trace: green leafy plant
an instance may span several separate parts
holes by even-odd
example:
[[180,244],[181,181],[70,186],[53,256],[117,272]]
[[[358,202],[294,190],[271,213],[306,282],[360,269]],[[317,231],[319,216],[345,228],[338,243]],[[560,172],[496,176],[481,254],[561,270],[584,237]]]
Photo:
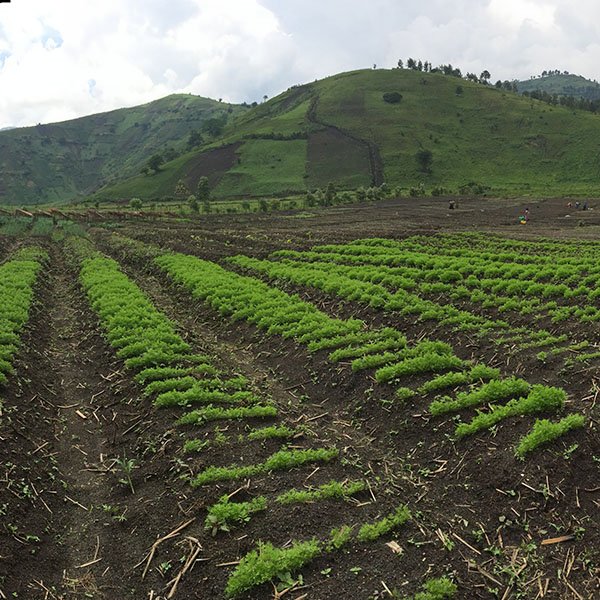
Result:
[[293,573],[312,560],[322,552],[320,545],[316,540],[304,542],[294,541],[292,547],[288,549],[278,549],[268,542],[259,544],[258,549],[250,552],[244,556],[228,580],[226,588],[226,596],[231,597],[238,596],[256,586],[276,578],[285,577],[287,573]]
[[299,490],[293,489],[277,497],[276,501],[282,504],[296,503],[315,502],[328,499],[346,499],[366,489],[366,483],[361,481],[355,482],[337,482],[332,480],[328,484],[324,484],[313,490]]
[[411,518],[411,514],[407,507],[403,505],[401,505],[392,513],[383,519],[371,524],[364,524],[360,529],[357,535],[358,540],[363,542],[372,541],[394,529],[399,527]]
[[241,467],[236,466],[224,467],[218,467],[212,466],[197,475],[195,479],[191,481],[192,486],[197,486],[216,481],[232,480],[247,477],[251,477],[257,474],[271,471],[282,470],[287,470],[311,462],[322,461],[326,462],[331,460],[338,454],[338,450],[334,448],[330,449],[321,449],[314,449],[287,451],[282,450],[272,455],[263,463]]
[[120,479],[119,482],[128,485],[130,488],[133,495],[135,492],[132,481],[132,474],[135,467],[136,463],[135,459],[128,459],[124,453],[123,457],[114,459],[113,464],[117,465],[123,470],[124,478]]
[[258,497],[249,502],[230,502],[230,495],[224,495],[219,500],[219,502],[210,507],[205,522],[205,529],[211,530],[213,537],[218,530],[229,531],[231,526],[249,521],[252,514],[266,509],[267,502],[264,497]]
[[448,397],[432,402],[429,410],[434,415],[439,415],[446,412],[455,411],[491,402],[495,402],[509,398],[513,398],[528,393],[531,388],[530,384],[522,379],[512,378],[500,380],[494,380],[483,385],[479,388],[470,392],[460,392],[454,400]]
[[515,451],[517,456],[522,457],[527,453],[532,451],[542,445],[550,442],[558,438],[569,431],[585,426],[585,419],[581,414],[572,413],[557,422],[551,422],[546,419],[536,421],[531,432],[521,439]]
[[566,399],[566,394],[562,389],[535,384],[527,397],[510,400],[505,406],[494,406],[491,412],[478,414],[470,423],[463,423],[459,424],[456,430],[456,435],[460,437],[473,434],[483,429],[489,428],[503,419],[512,416],[533,414],[538,412],[561,409]]
[[446,577],[429,579],[422,587],[423,591],[416,594],[413,598],[409,598],[402,595],[395,590],[391,597],[399,598],[403,598],[403,600],[442,600],[453,597],[457,590],[457,586],[451,580]]

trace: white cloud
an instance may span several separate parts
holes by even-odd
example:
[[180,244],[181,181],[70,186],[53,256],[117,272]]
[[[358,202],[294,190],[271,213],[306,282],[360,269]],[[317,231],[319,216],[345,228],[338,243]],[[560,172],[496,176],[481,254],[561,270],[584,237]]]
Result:
[[288,36],[281,31],[276,17],[254,0],[222,0],[218,3],[205,0],[127,0],[106,0],[102,3],[77,0],[17,0],[0,8],[0,127],[66,119],[74,116],[142,103],[176,92],[188,92],[235,101],[259,99],[264,94],[279,91],[276,83],[290,66],[294,51]]
[[594,78],[598,75],[597,59],[600,36],[600,4],[595,0],[431,0],[422,3],[394,0],[240,0],[106,0],[99,2],[77,0],[14,0],[0,5],[0,126],[34,124],[142,103],[176,92],[188,92],[235,102],[260,100],[264,94],[272,96],[292,85],[350,69],[395,66],[397,59],[411,56],[437,64],[450,63],[464,72],[489,70],[494,79],[526,78],[545,69],[559,68]]

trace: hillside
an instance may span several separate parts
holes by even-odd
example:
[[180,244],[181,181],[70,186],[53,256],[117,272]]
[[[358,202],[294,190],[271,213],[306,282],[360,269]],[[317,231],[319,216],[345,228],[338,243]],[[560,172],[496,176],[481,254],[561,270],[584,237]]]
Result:
[[201,130],[208,119],[229,117],[246,109],[191,95],[173,95],[138,107],[121,109],[58,123],[0,131],[0,204],[22,205],[63,202],[92,193],[103,185],[121,180],[138,172],[152,154],[169,150],[175,156],[185,149],[191,130]]
[[600,100],[600,84],[578,75],[562,73],[557,73],[545,76],[533,78],[529,80],[519,81],[517,83],[519,93],[528,92],[539,90],[547,93],[551,95],[566,96],[571,96],[575,98],[583,98],[586,100]]
[[[138,176],[98,192],[96,199],[115,199],[136,196],[149,199],[172,196],[177,180],[183,179],[192,191],[201,176],[207,175],[215,197],[232,197],[299,192],[325,186],[331,181],[345,189],[384,182],[407,189],[422,184],[430,191],[437,186],[453,192],[471,181],[490,187],[494,193],[553,195],[594,193],[598,177],[600,118],[592,113],[553,106],[492,87],[437,74],[398,70],[363,70],[336,75],[320,81],[293,88],[231,121],[218,143],[204,147],[201,151],[182,155],[156,175]],[[415,158],[417,151],[430,150],[433,160],[430,172],[424,171]],[[383,101],[383,93],[398,92],[403,98],[396,105]]]

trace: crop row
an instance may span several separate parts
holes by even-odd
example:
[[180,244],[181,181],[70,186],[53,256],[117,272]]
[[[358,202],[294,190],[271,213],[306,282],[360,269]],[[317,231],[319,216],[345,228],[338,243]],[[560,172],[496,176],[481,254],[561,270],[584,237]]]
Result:
[[538,315],[546,312],[555,322],[572,317],[584,322],[600,320],[600,314],[594,306],[570,306],[567,301],[594,302],[600,295],[600,268],[596,257],[586,261],[570,259],[558,265],[554,262],[546,264],[517,264],[489,258],[489,253],[465,251],[459,256],[447,256],[431,255],[429,245],[420,249],[406,249],[407,241],[383,245],[372,245],[373,240],[362,240],[346,245],[316,246],[311,252],[279,251],[272,255],[286,261],[290,265],[298,267],[297,262],[317,263],[319,269],[365,282],[379,283],[393,290],[411,290],[423,295],[447,294],[451,300],[481,304],[483,308],[496,307],[501,312],[512,311]]
[[377,239],[360,240],[354,243],[427,252],[433,255],[440,254],[447,256],[476,256],[499,262],[534,264],[572,265],[582,261],[586,264],[591,264],[600,249],[598,242],[581,240],[558,240],[554,238],[541,238],[537,240],[519,240],[495,235],[490,233],[462,232],[453,234],[417,235],[401,240]]
[[32,300],[34,296],[34,287],[39,272],[48,258],[46,253],[40,247],[31,247],[15,252],[0,268],[0,384],[6,384],[7,376],[13,373],[13,363],[19,342],[19,334],[29,317]]
[[[190,290],[195,298],[205,301],[223,316],[229,316],[234,320],[244,319],[271,334],[276,334],[286,338],[293,338],[299,343],[308,345],[310,351],[327,348],[336,350],[330,354],[331,360],[340,360],[351,356],[355,357],[355,369],[387,365],[390,375],[382,368],[377,376],[384,381],[404,375],[440,371],[463,366],[464,362],[453,354],[451,347],[440,342],[424,342],[409,348],[406,339],[401,333],[390,328],[379,330],[369,330],[363,322],[356,319],[343,320],[330,317],[298,297],[273,288],[260,281],[228,271],[213,263],[181,254],[159,256],[154,261],[175,280]],[[378,353],[387,349],[398,351]]]
[[[321,290],[350,300],[391,311],[397,311],[403,315],[417,316],[422,320],[435,320],[444,325],[452,326],[463,331],[475,331],[480,336],[486,336],[497,343],[502,343],[510,339],[520,342],[520,348],[538,347],[565,342],[568,336],[554,336],[544,330],[532,332],[523,328],[510,328],[506,321],[488,319],[457,308],[449,304],[443,304],[424,299],[403,289],[399,289],[394,293],[387,289],[388,286],[394,287],[397,282],[389,273],[380,273],[377,268],[362,267],[353,267],[320,263],[308,263],[285,260],[281,262],[254,259],[241,255],[226,259],[232,264],[275,279],[284,280]],[[451,290],[452,284],[418,284],[404,276],[399,276],[403,288],[416,288],[428,292],[430,286],[440,286]],[[485,292],[480,290],[465,294],[472,299],[476,294],[479,300],[485,297],[484,303],[496,304],[498,300],[491,300]],[[464,299],[464,294],[457,287],[451,299]],[[527,306],[539,305],[539,300],[533,299]],[[589,309],[581,309],[582,313]]]
[[[69,247],[81,262],[80,280],[106,331],[107,338],[127,366],[138,372],[136,379],[145,386],[144,395],[155,396],[154,405],[186,407],[196,403],[205,404],[202,408],[185,413],[177,423],[200,425],[210,420],[213,413],[222,418],[239,418],[245,416],[261,416],[258,411],[265,411],[264,416],[276,416],[274,406],[260,406],[254,393],[245,390],[246,380],[240,376],[221,381],[212,369],[209,378],[200,379],[211,367],[203,358],[190,353],[190,348],[177,334],[175,326],[159,313],[139,288],[120,271],[118,263],[99,254],[83,241],[69,241]],[[212,465],[202,470],[189,481],[193,487],[289,470],[306,464],[325,463],[337,458],[338,449],[331,448],[282,449],[255,464],[220,466]],[[234,502],[226,495],[208,509],[205,526],[214,533],[248,521],[253,514],[267,509],[267,499],[261,496],[250,502]],[[264,554],[259,561],[264,566],[257,566],[250,552],[231,576],[227,588],[228,595],[234,596],[278,575],[277,565],[271,565]],[[332,481],[311,491],[290,489],[275,500],[281,505],[296,502],[315,502],[323,500],[344,500],[367,487],[364,482],[339,483]],[[364,524],[355,535],[357,542],[367,542],[402,524],[409,516],[408,510],[403,508],[380,522]],[[242,442],[267,439],[287,441],[296,432],[282,424],[252,431],[243,437]],[[351,528],[345,528],[342,535],[334,535],[327,545],[318,543],[319,552],[338,550],[351,539]],[[184,451],[200,451],[207,447],[207,440],[186,440]],[[283,560],[289,560],[288,550],[276,550],[269,542],[263,546],[270,549]],[[325,319],[319,322],[325,329],[332,325]],[[344,333],[357,329],[354,324]],[[222,435],[221,445],[228,441]],[[226,404],[227,408],[216,406]]]
[[367,281],[362,281],[348,275],[349,269],[337,268],[333,265],[321,264],[317,266],[294,263],[281,263],[254,259],[241,255],[229,258],[229,262],[242,268],[254,271],[275,279],[282,279],[337,295],[348,300],[364,303],[372,307],[392,311],[397,311],[404,315],[415,315],[424,320],[433,319],[443,324],[459,326],[465,330],[485,330],[508,327],[506,323],[501,321],[492,321],[452,307],[425,300],[401,287],[393,294],[381,284]]
[[[259,399],[245,389],[247,382],[242,376],[224,380],[207,355],[192,353],[189,344],[184,341],[178,333],[175,325],[163,313],[159,312],[145,295],[121,270],[117,262],[98,253],[88,241],[72,238],[66,244],[81,264],[79,278],[93,309],[97,313],[106,332],[107,339],[127,368],[136,371],[135,379],[145,387],[144,395],[156,395],[155,406],[177,405],[186,407],[193,403],[204,404],[203,408],[192,413],[196,422],[201,420],[198,413],[204,411],[204,420],[252,417],[268,417],[276,415],[276,409],[270,405],[261,405]],[[219,404],[235,405],[228,408],[221,408]]]
[[[429,236],[416,235],[402,240],[380,239],[363,239],[350,242],[347,246],[366,246],[411,252],[424,253],[432,257],[439,256],[446,258],[468,258],[480,263],[501,267],[504,262],[512,267],[521,265],[542,267],[554,266],[554,271],[565,266],[579,273],[598,273],[598,265],[594,263],[600,248],[597,242],[589,241],[574,241],[550,239],[536,242],[530,240],[524,241],[486,234],[472,233],[457,233]],[[543,273],[542,278],[553,279],[553,271],[541,269]],[[332,246],[320,246],[319,248],[329,248]]]
[[[223,315],[230,315],[233,319],[244,318],[273,333],[289,337],[294,336],[301,343],[311,342],[322,348],[325,344],[321,337],[347,341],[349,334],[344,331],[345,322],[322,315],[312,324],[307,315],[316,314],[316,308],[279,290],[274,289],[259,281],[227,271],[212,263],[180,254],[172,254],[156,258],[155,262],[175,280],[189,289],[195,297],[206,301]],[[379,367],[375,374],[376,381],[394,383],[403,377],[424,373],[442,373],[449,370],[469,368],[469,363],[455,356],[450,346],[441,342],[423,341],[412,347],[407,347],[406,341],[397,336],[389,341],[401,346],[396,352],[370,353],[369,349],[380,349],[379,341],[356,347],[340,348],[330,354],[331,359],[359,355],[352,363],[353,369]],[[488,402],[502,398],[510,401],[493,412],[494,423],[506,417],[561,410],[564,402],[546,402],[547,398],[563,398],[565,392],[549,386],[534,386],[526,397],[516,400],[516,396],[531,389],[525,381],[510,379],[492,382],[481,390],[468,392],[468,401],[461,397],[453,401],[458,409],[469,408],[483,402]],[[458,438],[470,431],[466,427],[477,427],[483,420],[476,416],[471,423],[456,431]],[[401,387],[399,397],[408,397],[412,391]],[[322,325],[323,318],[332,320],[330,325]],[[487,367],[481,366],[483,377],[490,374],[484,372]],[[516,402],[518,406],[515,411],[512,407]]]

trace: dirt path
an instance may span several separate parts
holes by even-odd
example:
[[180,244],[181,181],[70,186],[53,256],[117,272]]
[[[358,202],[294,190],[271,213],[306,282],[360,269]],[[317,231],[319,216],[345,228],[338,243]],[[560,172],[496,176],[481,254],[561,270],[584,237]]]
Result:
[[[73,271],[68,268],[61,251],[54,247],[38,295],[40,301],[23,340],[24,351],[15,376],[5,394],[7,401],[0,436],[5,444],[6,490],[0,490],[0,503],[10,523],[5,522],[0,565],[0,590],[9,597],[78,599],[91,598],[115,598],[126,565],[131,563],[127,545],[117,540],[127,536],[127,520],[120,520],[124,512],[117,501],[127,495],[115,472],[114,459],[132,450],[135,439],[128,445],[122,441],[120,432],[132,417],[139,419],[138,413],[128,406],[127,386],[132,384],[123,379],[101,336],[97,322],[88,307]],[[12,518],[24,528],[20,531],[12,523]],[[6,411],[11,417],[11,423],[6,423]]]
[[56,376],[51,388],[54,392],[59,419],[56,431],[55,455],[64,479],[64,511],[57,524],[61,530],[57,543],[63,542],[65,570],[54,584],[65,589],[72,598],[85,597],[86,593],[93,593],[96,598],[102,586],[102,577],[109,565],[108,556],[118,559],[119,548],[110,545],[110,514],[103,514],[110,492],[107,470],[111,465],[112,452],[106,436],[109,432],[107,411],[112,399],[110,384],[112,366],[104,360],[105,354],[104,343],[93,329],[89,313],[82,308],[81,292],[72,272],[66,269],[62,253],[56,251],[51,293],[53,304],[49,312],[51,334],[49,358],[54,367]]

